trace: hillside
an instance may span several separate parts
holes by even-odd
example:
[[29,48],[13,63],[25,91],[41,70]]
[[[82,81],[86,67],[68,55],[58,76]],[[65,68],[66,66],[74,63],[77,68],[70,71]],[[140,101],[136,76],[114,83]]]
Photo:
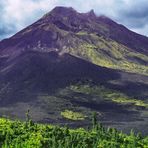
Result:
[[[96,16],[93,11],[86,13],[78,13],[72,8],[56,7],[36,22],[11,37],[0,42],[0,116],[7,116],[11,118],[18,118],[24,120],[26,110],[30,109],[33,121],[46,123],[67,124],[73,127],[88,126],[91,121],[89,117],[94,110],[98,115],[98,119],[106,125],[118,128],[126,132],[133,127],[136,131],[140,131],[144,134],[148,134],[148,129],[147,125],[148,119],[148,68],[148,38],[130,31],[125,27],[104,16]],[[72,118],[75,111],[79,118]]]
[[21,31],[9,39],[4,40],[0,43],[1,55],[4,56],[14,53],[19,54],[25,50],[38,50],[44,52],[48,52],[53,50],[57,51],[61,54],[66,52],[74,55],[89,61],[97,65],[116,69],[120,69],[125,71],[137,73],[147,75],[148,71],[147,64],[148,66],[148,50],[148,38],[137,34],[129,30],[123,26],[116,23],[110,19],[103,16],[97,17],[92,10],[90,13],[77,13],[73,8],[56,7],[56,8],[39,20],[30,26]]

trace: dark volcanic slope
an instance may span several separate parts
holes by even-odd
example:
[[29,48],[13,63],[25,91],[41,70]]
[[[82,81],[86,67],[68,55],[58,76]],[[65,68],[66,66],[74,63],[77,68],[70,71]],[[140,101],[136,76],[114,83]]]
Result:
[[[57,7],[33,24],[19,32],[11,38],[0,41],[0,116],[5,115],[15,118],[19,118],[24,119],[26,110],[30,108],[33,120],[41,122],[68,123],[76,126],[83,124],[84,126],[90,123],[89,117],[94,110],[99,114],[99,120],[109,125],[116,126],[127,131],[126,122],[129,126],[142,131],[146,128],[146,124],[148,120],[147,115],[148,101],[147,103],[148,91],[148,52],[147,48],[148,44],[148,38],[132,32],[123,26],[118,24],[104,16],[97,17],[92,10],[88,13],[79,13],[71,8]],[[67,109],[80,112],[88,117],[84,121],[72,122],[61,116],[61,112]]]
[[77,82],[80,80],[88,80],[92,79],[94,82],[105,83],[110,80],[118,79],[120,76],[117,72],[111,69],[103,68],[104,67],[99,67],[91,63],[73,56],[68,54],[59,55],[56,51],[52,51],[48,53],[44,53],[32,51],[27,51],[16,58],[9,61],[9,59],[5,61],[4,65],[2,66],[0,78],[1,82],[8,82],[13,85],[13,89],[17,86],[17,89],[21,89],[20,87],[22,84],[23,88],[30,88],[30,84],[32,88],[30,91],[47,91],[47,92],[53,89],[53,90],[61,87],[65,87],[71,83],[73,82]]
[[[11,59],[6,59],[1,68],[0,83],[0,115],[6,115],[12,117],[24,119],[26,110],[30,108],[33,120],[37,121],[48,122],[68,123],[69,121],[63,119],[60,115],[61,111],[66,109],[75,110],[83,113],[89,116],[91,116],[92,111],[95,111],[104,115],[98,119],[110,125],[110,121],[113,121],[112,126],[117,124],[118,129],[121,123],[131,122],[138,130],[141,130],[141,124],[145,129],[145,124],[148,120],[143,120],[143,117],[139,114],[144,114],[148,111],[144,108],[139,106],[138,108],[134,105],[120,105],[120,104],[104,100],[107,96],[102,100],[102,92],[106,94],[110,93],[110,89],[117,97],[124,97],[135,98],[138,100],[144,100],[148,96],[147,92],[148,88],[148,78],[145,76],[135,74],[125,73],[121,71],[114,70],[101,67],[95,65],[87,61],[73,56],[69,54],[65,54],[61,55],[54,51],[47,53],[38,52],[32,51],[27,51],[15,58]],[[89,124],[89,118],[84,122],[76,122],[71,126],[84,125]],[[76,86],[80,83],[80,90],[74,90],[70,86]],[[85,91],[85,85],[91,85],[87,92],[83,91],[83,86]],[[139,120],[142,120],[142,122],[138,123],[138,126],[134,124]],[[105,88],[98,93],[102,87]],[[94,92],[91,92],[91,89],[94,89]],[[118,93],[122,93],[126,96],[124,96]],[[122,129],[125,128],[124,123]]]
[[101,16],[99,17],[96,16],[92,10],[88,13],[79,13],[71,8],[57,7],[36,22],[18,33],[12,37],[4,40],[0,42],[0,53],[1,57],[9,56],[14,57],[22,53],[23,51],[30,50],[46,52],[53,51],[57,51],[61,53],[69,53],[89,61],[97,65],[115,69],[119,69],[123,70],[127,72],[137,73],[147,75],[148,73],[148,52],[147,48],[148,44],[148,38],[137,34],[129,30],[123,26],[118,24],[106,17]]
[[31,90],[43,90],[50,91],[50,89],[55,89],[66,86],[73,82],[74,83],[78,82],[80,80],[84,81],[91,80],[95,83],[99,83],[105,85],[105,84],[109,84],[109,82],[114,80],[123,81],[122,83],[126,83],[124,81],[131,82],[147,84],[147,82],[148,78],[145,76],[127,73],[124,73],[121,71],[114,70],[98,66],[95,65],[87,61],[73,56],[67,53],[63,54],[64,55],[59,55],[58,52],[53,51],[46,53],[32,51],[28,51],[23,53],[14,59],[6,59],[4,63],[1,67],[1,73],[0,77],[1,83],[6,82],[8,82],[13,85],[14,84],[18,85],[19,84],[26,84],[25,86],[26,88],[30,87],[29,85],[33,86]]
[[3,50],[10,50],[13,48],[11,47],[18,48],[29,48],[29,46],[35,46],[37,45],[39,40],[41,41],[41,45],[44,44],[48,46],[46,47],[51,47],[56,48],[60,46],[61,47],[60,43],[59,43],[61,38],[63,37],[64,31],[67,31],[73,33],[77,33],[81,31],[85,31],[91,33],[96,33],[103,36],[107,38],[110,38],[128,47],[138,51],[141,52],[148,54],[148,38],[144,36],[135,33],[129,30],[125,27],[104,16],[100,16],[98,17],[93,13],[95,12],[91,11],[87,13],[80,13],[76,12],[73,8],[57,7],[54,9],[49,13],[35,23],[25,29],[21,31],[11,38],[9,39],[3,40],[0,44],[0,49]]
[[148,39],[147,37],[136,33],[131,31],[124,26],[120,24],[118,24],[110,19],[106,17],[102,16],[103,17],[99,17],[98,20],[100,23],[101,24],[106,26],[107,29],[108,27],[108,31],[107,35],[105,34],[103,34],[103,35],[108,37],[124,45],[137,51],[142,52],[146,54],[148,54]]

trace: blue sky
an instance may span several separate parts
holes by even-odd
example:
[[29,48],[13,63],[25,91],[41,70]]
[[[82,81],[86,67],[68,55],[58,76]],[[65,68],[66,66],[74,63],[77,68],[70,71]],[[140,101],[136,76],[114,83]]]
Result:
[[148,36],[148,0],[0,0],[0,40],[4,38],[8,37],[14,34],[28,25],[32,23],[38,19],[43,15],[48,12],[52,9],[57,6],[65,6],[72,7],[78,11],[81,12],[87,12],[92,9],[94,9],[95,13],[98,15],[105,15],[111,18],[119,23],[124,25],[130,29],[141,34]]

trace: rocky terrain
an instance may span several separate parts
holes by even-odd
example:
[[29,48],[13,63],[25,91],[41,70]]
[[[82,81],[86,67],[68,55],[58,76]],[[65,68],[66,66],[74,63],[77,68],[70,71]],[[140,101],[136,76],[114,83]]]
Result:
[[[92,112],[96,112],[99,120],[106,125],[121,129],[125,132],[132,128],[147,134],[148,130],[147,124],[148,120],[148,38],[133,32],[105,16],[97,16],[93,10],[87,13],[79,13],[72,8],[60,7],[56,7],[36,22],[11,37],[0,42],[0,115],[9,117],[13,119],[17,118],[25,120],[25,112],[29,109],[33,120],[37,122],[64,124],[68,124],[73,127],[82,126],[88,126],[90,123],[90,117]],[[74,114],[76,112],[81,114],[83,120],[65,115],[68,111]]]

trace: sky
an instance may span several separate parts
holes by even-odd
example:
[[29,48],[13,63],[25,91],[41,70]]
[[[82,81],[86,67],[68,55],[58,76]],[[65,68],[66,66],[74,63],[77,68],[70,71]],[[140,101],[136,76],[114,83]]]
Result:
[[54,7],[59,6],[63,6],[72,7],[78,11],[79,12],[87,12],[91,10],[93,8],[96,14],[97,15],[105,15],[109,17],[120,24],[124,25],[128,28],[138,33],[143,35],[148,36],[148,0],[0,0],[0,40],[11,36],[25,27],[29,25],[41,17],[46,13],[52,10]]

